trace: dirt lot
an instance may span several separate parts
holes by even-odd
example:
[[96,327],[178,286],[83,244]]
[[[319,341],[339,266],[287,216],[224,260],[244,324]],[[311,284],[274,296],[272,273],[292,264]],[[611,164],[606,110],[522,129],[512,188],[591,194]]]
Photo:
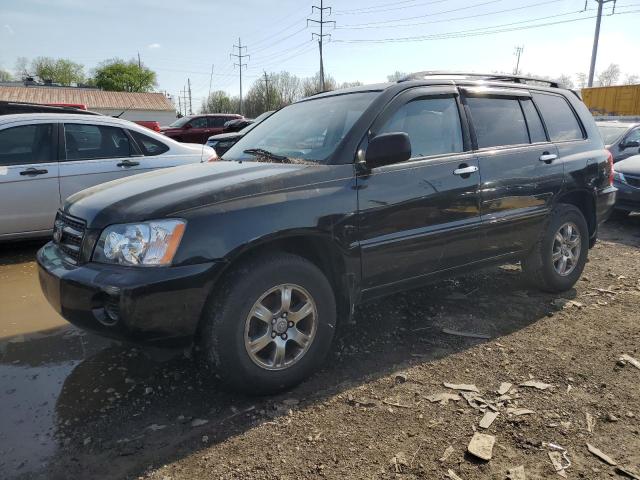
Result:
[[[147,478],[158,479],[225,478],[254,479],[359,478],[450,479],[449,469],[463,479],[506,479],[509,469],[522,465],[527,478],[556,478],[549,452],[565,464],[567,478],[626,478],[587,450],[587,442],[613,458],[622,468],[640,473],[640,368],[619,359],[623,353],[640,360],[640,216],[606,224],[577,289],[556,297],[528,290],[517,265],[509,265],[369,304],[359,310],[354,324],[345,326],[325,369],[297,388],[278,397],[254,398],[224,392],[216,382],[196,370],[196,362],[184,354],[170,356],[166,351],[149,352],[100,339],[68,327],[42,302],[32,259],[36,246],[6,247],[0,254],[0,412],[0,478]],[[475,430],[496,437],[491,460],[484,462],[465,452]],[[431,401],[436,394],[461,394],[442,383],[474,384],[481,393],[440,403]],[[444,333],[443,328],[488,335],[488,340]],[[487,430],[478,426],[485,412],[499,412]],[[502,399],[496,391],[504,381],[514,385]],[[520,385],[531,380],[550,385],[540,389]],[[566,449],[566,458],[551,443]]]

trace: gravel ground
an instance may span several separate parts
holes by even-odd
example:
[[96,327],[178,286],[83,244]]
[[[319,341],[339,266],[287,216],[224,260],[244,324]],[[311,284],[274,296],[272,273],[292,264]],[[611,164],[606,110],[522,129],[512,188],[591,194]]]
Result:
[[[624,478],[622,471],[640,473],[640,370],[631,361],[640,357],[640,216],[606,224],[581,280],[572,291],[554,296],[529,290],[517,265],[508,265],[395,296],[360,307],[353,324],[344,326],[325,369],[298,387],[280,396],[255,398],[224,392],[184,354],[162,359],[163,351],[155,354],[111,343],[83,351],[60,378],[61,388],[52,403],[51,454],[45,459],[19,466],[0,459],[0,470],[15,478],[286,479],[456,478],[483,479],[555,478],[556,474],[549,454],[566,467],[566,478]],[[22,361],[28,351],[46,352],[55,337],[58,349],[66,349],[80,337],[83,345],[93,345],[91,338],[67,327],[60,333],[12,344],[0,351],[3,366]],[[466,451],[475,432],[495,437],[490,460],[482,460]],[[20,425],[30,425],[29,412],[4,409]],[[618,466],[609,465],[588,451],[587,442],[609,456]],[[479,426],[487,411],[499,414],[487,429]],[[477,387],[478,393],[446,388],[445,383]],[[512,469],[522,465],[526,478]],[[486,338],[459,336],[460,331]],[[10,378],[2,375],[3,392]],[[632,360],[619,360],[626,353]]]

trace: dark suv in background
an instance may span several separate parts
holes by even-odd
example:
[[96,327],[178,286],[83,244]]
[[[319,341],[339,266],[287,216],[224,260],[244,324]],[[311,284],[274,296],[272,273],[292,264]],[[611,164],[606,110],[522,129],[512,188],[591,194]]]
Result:
[[166,127],[161,127],[161,133],[180,142],[205,144],[209,137],[223,132],[224,126],[227,121],[244,118],[240,115],[234,114],[209,114],[207,115],[194,115],[182,117]]
[[[56,239],[37,252],[41,285],[48,300],[69,322],[106,335],[146,342],[195,339],[204,358],[224,381],[239,389],[255,393],[272,392],[296,384],[317,368],[328,352],[338,323],[347,320],[356,304],[491,265],[521,260],[523,273],[533,286],[552,293],[570,289],[580,277],[600,224],[608,217],[615,201],[611,155],[606,151],[592,116],[576,94],[551,82],[531,84],[519,76],[419,73],[397,83],[365,86],[320,94],[285,107],[255,127],[225,154],[224,161],[176,168],[133,177],[86,190],[69,198],[58,215]],[[71,259],[65,252],[68,244],[79,245],[79,255]]]

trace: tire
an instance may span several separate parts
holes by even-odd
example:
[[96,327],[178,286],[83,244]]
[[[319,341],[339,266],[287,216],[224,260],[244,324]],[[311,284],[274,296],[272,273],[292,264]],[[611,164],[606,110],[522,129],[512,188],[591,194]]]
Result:
[[[578,280],[586,264],[589,246],[589,234],[586,221],[581,211],[575,206],[560,203],[552,212],[545,228],[529,255],[522,262],[522,269],[532,286],[550,293],[557,293],[566,291],[572,288]],[[574,232],[576,228],[579,239],[572,235],[570,242],[566,242],[568,230],[563,228],[570,224]],[[565,273],[561,274],[563,257],[568,257],[564,252],[573,254],[574,261],[565,260]],[[555,236],[559,233],[565,239],[565,243]]]
[[[292,387],[313,373],[322,363],[330,349],[336,325],[336,303],[332,288],[326,277],[314,264],[299,256],[282,253],[245,262],[230,273],[219,288],[219,292],[208,303],[204,313],[200,339],[200,347],[206,364],[214,369],[224,382],[233,389],[252,394],[270,394]],[[291,291],[288,317],[282,313],[284,290]],[[307,315],[299,313],[303,304]],[[285,344],[284,357],[279,353],[283,351],[281,344]],[[250,340],[259,340],[248,346]],[[249,351],[252,347],[256,349],[254,354]]]

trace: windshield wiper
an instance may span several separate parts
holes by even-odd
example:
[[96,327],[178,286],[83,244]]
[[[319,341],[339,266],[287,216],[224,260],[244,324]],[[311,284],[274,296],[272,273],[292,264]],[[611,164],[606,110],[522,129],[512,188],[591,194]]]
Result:
[[264,157],[270,160],[280,162],[289,162],[289,158],[285,156],[276,154],[267,150],[259,148],[250,148],[252,149],[247,149],[242,152],[251,155]]

